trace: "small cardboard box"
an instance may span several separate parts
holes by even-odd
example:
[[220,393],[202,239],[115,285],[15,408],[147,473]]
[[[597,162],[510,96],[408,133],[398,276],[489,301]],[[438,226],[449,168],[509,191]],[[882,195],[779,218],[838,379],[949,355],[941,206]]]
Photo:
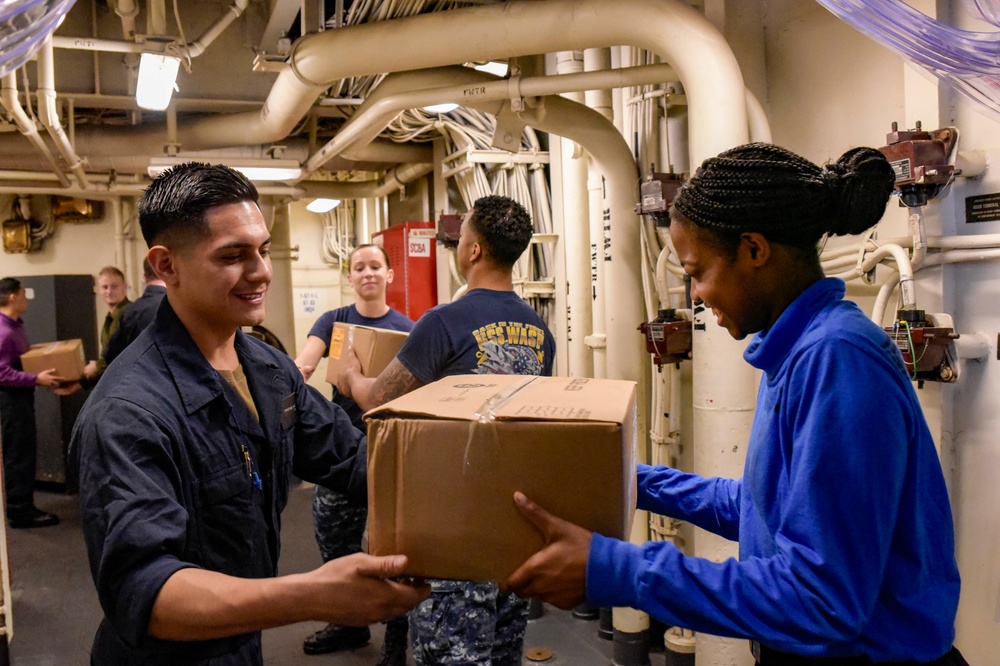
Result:
[[366,377],[377,377],[393,360],[407,338],[408,333],[345,323],[335,322],[329,346],[328,362],[326,380],[334,385],[352,348],[360,361],[362,375]]
[[83,376],[83,372],[86,362],[82,339],[72,339],[61,341],[31,345],[30,349],[20,356],[23,371],[35,374],[55,367],[57,375],[62,377],[69,381],[79,380]]
[[629,381],[507,375],[463,375],[436,381],[367,413],[368,435],[369,550],[373,555],[406,554],[409,559],[407,574],[431,578],[502,581],[543,545],[541,535],[519,514],[512,497],[519,490],[557,516],[607,536],[628,538],[636,499],[636,384]]

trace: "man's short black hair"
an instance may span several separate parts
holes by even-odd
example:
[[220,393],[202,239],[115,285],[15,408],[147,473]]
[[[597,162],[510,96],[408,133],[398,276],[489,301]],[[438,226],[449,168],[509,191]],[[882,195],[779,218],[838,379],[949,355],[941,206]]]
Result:
[[491,195],[478,199],[474,204],[472,214],[469,219],[469,223],[482,242],[486,253],[497,265],[508,268],[513,266],[528,246],[532,237],[533,227],[529,213],[521,204],[505,196]]
[[183,245],[188,241],[204,237],[207,233],[204,215],[207,210],[217,206],[248,201],[258,204],[259,196],[254,184],[241,173],[227,166],[193,162],[189,162],[172,167],[156,177],[140,198],[137,208],[138,217],[143,236],[149,247],[159,244]]
[[0,307],[8,305],[11,296],[20,292],[22,288],[22,283],[15,278],[10,277],[6,277],[0,280]]

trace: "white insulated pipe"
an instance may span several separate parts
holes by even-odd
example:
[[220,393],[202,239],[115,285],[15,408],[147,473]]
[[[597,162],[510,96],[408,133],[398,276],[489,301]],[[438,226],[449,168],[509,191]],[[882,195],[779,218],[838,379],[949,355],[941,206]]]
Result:
[[21,134],[25,136],[51,166],[53,172],[63,187],[69,187],[71,183],[63,168],[57,161],[49,148],[41,137],[33,119],[29,117],[21,106],[18,97],[16,74],[12,72],[3,76],[0,92],[0,102],[13,118]]
[[927,237],[922,209],[921,207],[911,207],[909,210],[908,221],[908,225],[912,241],[912,256],[910,262],[913,269],[918,269],[923,262],[927,252]]
[[893,272],[886,278],[885,282],[881,285],[872,310],[871,320],[880,327],[884,326],[885,313],[890,299],[893,292],[900,282],[900,277],[898,272]]
[[[627,145],[610,120],[576,103],[558,96],[540,98],[540,104],[519,114],[522,120],[534,128],[575,141],[588,151],[605,176],[610,224],[610,260],[605,265],[609,284],[615,284],[615,297],[606,302],[608,342],[607,350],[608,378],[636,380],[640,396],[647,392],[647,356],[635,329],[644,316],[644,307],[641,276],[639,270],[640,236],[639,221],[634,211],[634,186],[638,179],[638,172]],[[639,408],[638,432],[646,432],[648,427],[647,406],[642,403]],[[479,110],[491,112],[487,106]]]
[[[596,87],[585,90],[585,100],[588,107],[593,109],[613,122],[614,118],[613,100],[610,89],[623,87],[630,84],[624,83],[620,85],[607,85],[597,81]],[[589,48],[584,51],[584,72],[602,72],[611,70],[611,53],[609,48]],[[676,75],[671,68],[670,73],[665,72],[663,78],[657,77],[656,83],[661,83],[671,79]]]
[[248,5],[248,0],[234,0],[233,4],[228,8],[227,12],[214,23],[200,36],[193,42],[185,46],[184,49],[189,57],[194,58],[200,56],[215,39],[233,22],[242,15]]
[[[607,279],[605,267],[606,253],[605,245],[607,244],[607,260],[610,260],[610,239],[605,236],[610,234],[610,211],[606,206],[604,193],[605,183],[601,173],[593,160],[588,160],[587,192],[588,196],[588,222],[587,231],[590,241],[589,245],[592,329],[584,341],[592,353],[593,373],[594,378],[608,378],[606,292]],[[632,260],[640,259],[637,254]]]
[[765,111],[760,101],[749,88],[746,88],[746,98],[748,114],[749,132],[750,141],[772,143],[772,137],[769,122]]
[[[580,377],[593,377],[593,357],[583,341],[593,330],[591,292],[589,227],[585,222],[588,218],[587,165],[588,159],[582,148],[574,142],[560,137],[558,143],[562,158],[561,199],[565,228],[573,231],[563,234],[562,243],[566,263],[568,338],[566,342],[569,376]],[[565,51],[557,53],[556,74],[582,73],[583,61],[575,56],[577,52]],[[564,97],[578,103],[584,102],[584,92],[563,93]]]
[[978,234],[980,235],[958,236],[931,236],[927,237],[927,243],[928,247],[936,249],[983,249],[1000,247],[1000,234]]
[[114,266],[124,270],[125,256],[125,235],[124,228],[125,224],[123,210],[123,201],[121,196],[114,198],[109,202],[112,214],[114,245]]
[[[607,312],[608,280],[606,262],[611,261],[610,233],[611,217],[603,171],[595,160],[587,160],[588,172],[587,176],[592,298],[592,332],[585,341],[592,351],[595,378],[608,378],[608,360],[607,356],[609,323]],[[623,87],[618,85],[610,86],[595,82],[586,86],[584,96],[586,106],[614,123],[613,102],[609,89]],[[584,76],[609,71],[611,65],[610,50],[602,48],[589,48],[584,50]],[[660,81],[670,80],[673,71],[656,78]],[[632,260],[641,259],[637,253]]]
[[165,35],[167,32],[167,23],[166,0],[148,0],[147,33],[151,35]]
[[962,333],[959,338],[955,340],[956,348],[959,358],[971,360],[984,360],[991,356],[992,350],[991,338],[985,333],[981,331],[973,333]]
[[165,44],[154,42],[139,43],[132,41],[117,40],[83,37],[52,35],[53,48],[102,52],[134,53],[151,52],[163,53],[165,49]]
[[273,332],[287,347],[294,348],[296,343],[294,328],[295,318],[291,254],[287,251],[291,244],[289,204],[274,203],[269,228],[272,240],[272,248],[284,250],[272,257],[272,279],[269,286],[263,325]]
[[115,12],[121,19],[123,38],[127,41],[134,41],[136,30],[136,23],[135,18],[139,12],[139,7],[135,0],[115,0],[113,4],[113,8]]
[[78,184],[81,189],[87,189],[89,184],[84,167],[84,162],[76,153],[61,125],[56,107],[56,99],[53,49],[51,39],[47,39],[42,46],[37,55],[38,64],[37,71],[38,78],[39,120],[48,132],[58,151],[76,178]]

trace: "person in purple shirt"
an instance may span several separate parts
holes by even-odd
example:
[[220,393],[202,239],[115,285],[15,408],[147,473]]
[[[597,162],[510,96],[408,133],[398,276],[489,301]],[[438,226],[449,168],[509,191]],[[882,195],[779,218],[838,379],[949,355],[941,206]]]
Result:
[[58,517],[34,507],[33,492],[36,461],[36,432],[34,402],[34,386],[44,386],[57,389],[64,380],[56,374],[55,367],[36,374],[22,371],[20,356],[30,348],[21,317],[28,309],[29,299],[23,286],[16,278],[0,278],[0,441],[2,445],[7,518],[12,528],[46,527],[58,524]]

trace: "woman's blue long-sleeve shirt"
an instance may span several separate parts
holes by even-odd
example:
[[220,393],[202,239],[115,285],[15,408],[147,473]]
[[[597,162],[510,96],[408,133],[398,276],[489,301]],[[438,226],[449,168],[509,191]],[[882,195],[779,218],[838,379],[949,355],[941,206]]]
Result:
[[681,519],[740,543],[740,559],[717,563],[684,555],[667,541],[638,546],[594,535],[588,563],[587,594],[592,605],[637,607],[666,622],[718,635],[752,638],[775,649],[808,656],[849,656],[865,653],[875,662],[898,660],[931,661],[951,647],[960,585],[954,554],[954,528],[938,455],[896,345],[852,303],[844,300],[844,282],[826,278],[805,289],[770,329],[757,334],[743,356],[764,373],[742,479],[705,478],[668,468],[638,467],[639,508]]

